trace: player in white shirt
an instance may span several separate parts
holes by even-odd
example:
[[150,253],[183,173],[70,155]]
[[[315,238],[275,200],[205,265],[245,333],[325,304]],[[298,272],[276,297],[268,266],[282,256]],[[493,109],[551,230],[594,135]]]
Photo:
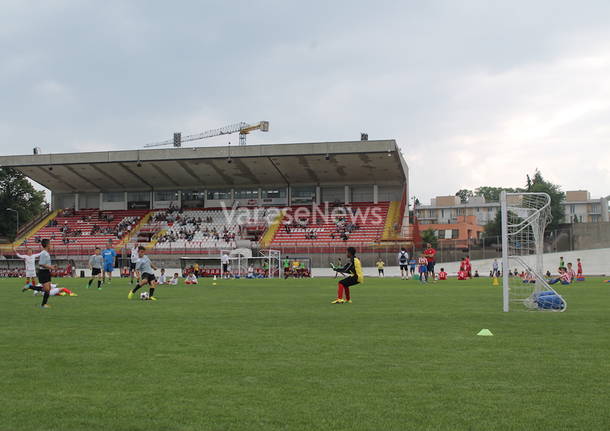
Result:
[[230,278],[229,265],[230,259],[228,254],[224,253],[221,257],[221,261],[223,274],[223,278]]
[[194,285],[198,284],[198,280],[194,273],[190,273],[187,277],[185,281],[185,284],[190,285]]
[[176,286],[177,285],[179,284],[179,274],[175,272],[173,278],[169,279],[167,283],[167,284]]
[[[55,284],[51,284],[51,287],[49,291],[49,296],[78,296],[77,294],[70,290],[66,288],[61,288]],[[34,291],[34,295],[36,296],[44,291],[43,286],[41,285],[31,285],[27,288]],[[28,289],[23,289],[26,290]]]
[[136,242],[131,250],[130,267],[130,278],[131,276],[130,284],[133,284],[134,278],[134,274],[136,277],[136,281],[139,281],[140,275],[139,275],[137,270],[136,269],[136,265],[139,259],[138,245]]
[[247,269],[247,278],[254,278],[254,270],[252,266],[250,265]]
[[397,258],[401,274],[401,279],[408,279],[409,277],[408,267],[409,259],[409,255],[406,249],[406,248],[403,247],[399,252]]
[[30,284],[35,286],[37,283],[35,262],[36,259],[41,253],[33,254],[32,250],[28,248],[25,255],[20,255],[14,247],[13,250],[17,257],[23,259],[25,262],[25,268],[26,282],[24,288],[25,291]]
[[162,285],[167,284],[168,281],[165,273],[165,269],[163,267],[160,271],[160,275],[158,279],[158,284]]

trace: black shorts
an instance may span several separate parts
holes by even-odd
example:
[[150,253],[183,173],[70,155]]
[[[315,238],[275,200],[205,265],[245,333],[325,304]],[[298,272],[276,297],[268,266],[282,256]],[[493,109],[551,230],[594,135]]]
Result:
[[351,276],[341,280],[340,283],[345,287],[350,287],[359,284],[359,283],[356,276]]
[[150,283],[151,283],[156,280],[156,278],[154,274],[146,273],[142,273],[141,276],[141,280],[146,280]]
[[131,271],[135,271],[136,269],[136,263],[134,262],[130,262],[130,266],[129,267]]
[[223,263],[222,266],[223,272],[228,272],[228,265],[227,263]]
[[408,270],[408,265],[406,264],[400,264],[399,267],[400,265],[400,270],[406,270],[404,271]]
[[100,274],[101,272],[101,268],[92,268],[91,273],[92,277]]
[[46,269],[38,269],[37,274],[38,280],[40,284],[43,284],[51,282],[51,274],[50,270]]
[[383,274],[384,273],[384,269],[380,268],[378,268],[378,270],[379,274]]
[[428,262],[427,267],[427,271],[430,272],[434,272],[435,264],[435,262]]

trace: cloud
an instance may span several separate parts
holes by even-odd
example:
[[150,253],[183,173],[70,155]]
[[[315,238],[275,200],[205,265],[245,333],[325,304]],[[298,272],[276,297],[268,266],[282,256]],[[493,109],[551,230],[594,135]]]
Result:
[[[271,0],[254,5],[250,2],[181,2],[181,6],[141,1],[106,1],[8,2],[0,19],[0,109],[4,112],[0,129],[0,151],[8,155],[22,150],[9,143],[20,141],[27,147],[40,146],[47,152],[126,149],[169,138],[174,130],[189,134],[241,121],[270,120],[270,134],[251,133],[249,143],[358,139],[360,132],[368,131],[370,138],[397,138],[410,167],[411,191],[423,201],[435,196],[484,185],[522,186],[526,174],[537,168],[565,189],[586,188],[595,196],[610,194],[610,154],[608,150],[610,94],[610,31],[608,27],[610,5],[605,2],[460,2],[436,0],[428,2],[363,1],[305,2]],[[225,145],[232,136],[207,141],[206,145]]]

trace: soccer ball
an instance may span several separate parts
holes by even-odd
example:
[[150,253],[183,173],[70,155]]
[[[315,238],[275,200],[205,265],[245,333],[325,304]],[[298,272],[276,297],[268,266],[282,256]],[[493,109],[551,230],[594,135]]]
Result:
[[140,299],[143,300],[148,300],[149,298],[149,293],[147,292],[142,292],[140,295]]

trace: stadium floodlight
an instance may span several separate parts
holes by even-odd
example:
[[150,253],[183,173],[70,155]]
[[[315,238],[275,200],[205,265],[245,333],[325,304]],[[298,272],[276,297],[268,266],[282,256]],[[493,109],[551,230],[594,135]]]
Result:
[[177,148],[181,147],[181,133],[179,132],[175,132],[173,135],[173,146]]
[[503,287],[503,311],[516,310],[532,310],[565,311],[567,304],[563,298],[551,287],[545,278],[543,267],[544,232],[551,219],[550,196],[545,193],[508,193],[503,191],[500,196],[502,229],[502,265]]

